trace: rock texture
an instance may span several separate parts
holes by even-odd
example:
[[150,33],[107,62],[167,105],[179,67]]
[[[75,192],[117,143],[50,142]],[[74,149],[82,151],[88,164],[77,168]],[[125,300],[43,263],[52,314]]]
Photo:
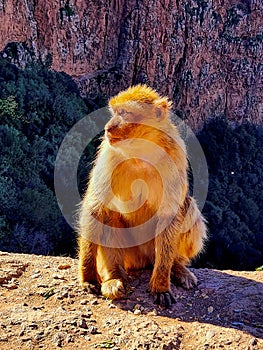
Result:
[[199,280],[198,286],[192,290],[186,291],[179,287],[171,286],[177,301],[169,311],[153,305],[152,297],[146,291],[149,282],[151,271],[136,272],[130,276],[130,286],[126,299],[113,302],[99,296],[88,294],[80,288],[77,279],[77,261],[71,258],[12,254],[0,252],[0,350],[23,349],[94,349],[110,348],[116,350],[156,349],[193,350],[225,349],[232,350],[263,350],[263,322],[262,318],[263,272],[247,272],[219,271],[204,269],[194,270]]
[[178,115],[189,121],[190,125],[196,128],[209,118],[225,116],[235,123],[245,122],[262,123],[263,119],[262,83],[263,69],[262,61],[263,57],[263,0],[130,0],[99,1],[65,0],[46,1],[42,0],[0,0],[1,23],[0,49],[5,57],[22,64],[33,58],[40,59],[47,64],[52,63],[52,69],[66,72],[77,79],[84,94],[109,96],[130,85],[139,82],[146,82],[171,98]]

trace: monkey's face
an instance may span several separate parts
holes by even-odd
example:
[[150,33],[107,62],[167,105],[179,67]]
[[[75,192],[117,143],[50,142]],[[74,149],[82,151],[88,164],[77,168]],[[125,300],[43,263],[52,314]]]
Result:
[[112,117],[105,127],[105,135],[107,139],[111,145],[117,145],[118,142],[125,140],[129,140],[141,138],[147,138],[147,134],[148,134],[152,131],[153,127],[156,128],[160,122],[160,119],[153,106],[145,104],[142,106],[136,104],[133,106],[120,106],[111,108]]

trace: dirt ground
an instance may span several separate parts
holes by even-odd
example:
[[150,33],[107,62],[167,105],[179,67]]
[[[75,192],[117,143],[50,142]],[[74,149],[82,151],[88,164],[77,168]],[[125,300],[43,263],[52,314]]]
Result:
[[134,273],[130,277],[130,287],[125,300],[112,302],[100,296],[88,294],[79,286],[77,275],[77,260],[71,258],[0,253],[0,350],[29,349],[54,349],[58,348],[69,349],[126,349],[130,350],[141,349],[182,349],[205,350],[209,349],[258,350],[263,349],[263,272],[242,272],[201,269],[192,269],[198,278],[198,286],[188,292],[180,287],[171,286],[177,301],[168,311],[155,305],[151,296],[147,291],[151,271],[147,270]]

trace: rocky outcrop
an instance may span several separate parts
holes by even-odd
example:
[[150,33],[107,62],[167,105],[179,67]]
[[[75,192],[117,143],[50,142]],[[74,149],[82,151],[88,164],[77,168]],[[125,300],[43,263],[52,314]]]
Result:
[[146,292],[151,274],[150,270],[135,272],[128,277],[130,285],[125,299],[113,301],[108,300],[99,295],[89,294],[80,287],[77,276],[78,264],[77,260],[65,257],[40,256],[0,252],[0,350],[21,349],[55,349],[62,348],[67,350],[112,348],[116,350],[155,349],[202,350],[206,349],[259,350],[263,348],[262,300],[263,294],[263,272],[243,272],[196,269],[194,271],[199,280],[197,287],[189,291],[171,285],[176,301],[170,309],[164,309],[154,304],[152,296]]
[[22,64],[33,58],[40,59],[47,64],[52,64],[53,69],[65,72],[76,78],[84,94],[104,95],[109,96],[130,85],[139,82],[145,82],[167,95],[174,101],[174,107],[179,115],[189,121],[190,125],[196,128],[209,118],[225,116],[230,120],[237,123],[248,121],[260,124],[263,120],[262,84],[263,66],[263,31],[262,27],[263,5],[262,0],[164,0],[160,1],[144,0],[85,1],[81,0],[56,0],[51,2],[42,0],[0,0],[1,25],[0,49],[5,57]]

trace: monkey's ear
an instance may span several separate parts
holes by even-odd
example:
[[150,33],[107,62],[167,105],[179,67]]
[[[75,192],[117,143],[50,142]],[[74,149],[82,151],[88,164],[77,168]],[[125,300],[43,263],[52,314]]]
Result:
[[155,107],[156,115],[159,120],[164,120],[167,116],[170,109],[172,105],[172,102],[170,101],[165,97],[163,98],[161,98],[154,101]]

